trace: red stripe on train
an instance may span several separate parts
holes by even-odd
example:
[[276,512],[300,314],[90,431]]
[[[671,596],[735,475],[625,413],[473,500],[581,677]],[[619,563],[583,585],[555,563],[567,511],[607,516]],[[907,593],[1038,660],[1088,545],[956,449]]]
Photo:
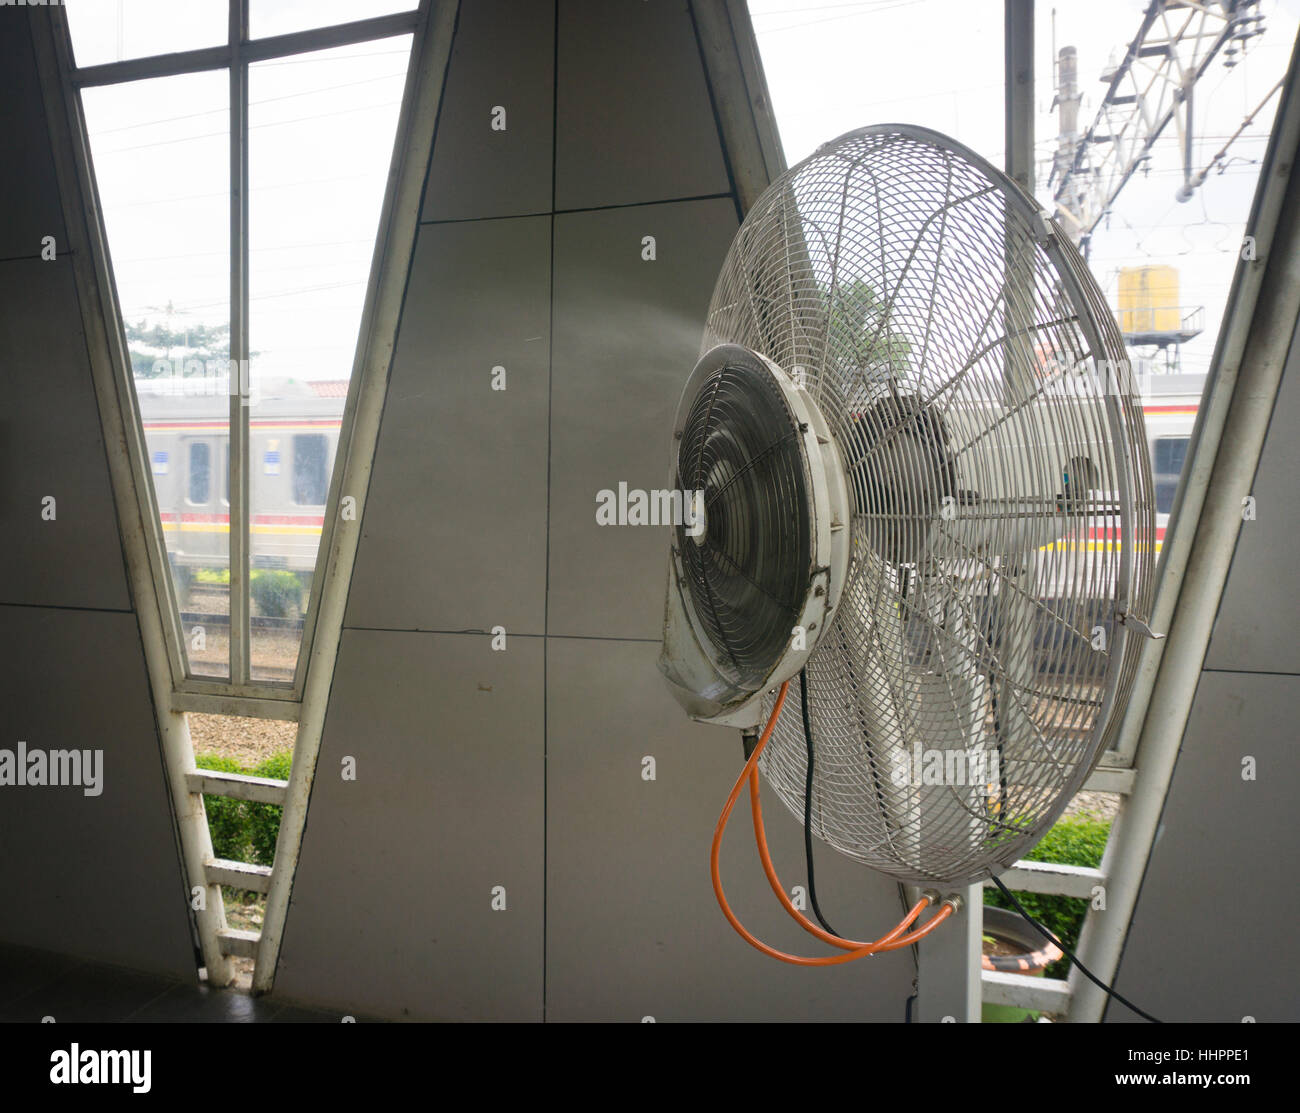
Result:
[[[1087,531],[1085,539],[1094,541],[1101,540],[1120,540],[1120,531],[1115,528],[1094,528]],[[1156,540],[1164,540],[1167,527],[1157,526],[1155,532]],[[1077,539],[1072,535],[1072,539]]]

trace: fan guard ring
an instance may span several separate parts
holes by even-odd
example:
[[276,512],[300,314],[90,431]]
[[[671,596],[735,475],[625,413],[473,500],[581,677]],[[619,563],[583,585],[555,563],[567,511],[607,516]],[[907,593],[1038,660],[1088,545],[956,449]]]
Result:
[[675,426],[673,489],[682,492],[683,505],[697,497],[704,509],[702,531],[676,526],[669,591],[669,631],[679,631],[675,654],[666,649],[660,663],[680,697],[691,690],[708,699],[683,699],[687,711],[698,718],[754,725],[763,689],[798,672],[833,612],[846,576],[849,502],[842,466],[823,416],[795,381],[771,362],[742,346],[722,345],[704,353],[684,389]]

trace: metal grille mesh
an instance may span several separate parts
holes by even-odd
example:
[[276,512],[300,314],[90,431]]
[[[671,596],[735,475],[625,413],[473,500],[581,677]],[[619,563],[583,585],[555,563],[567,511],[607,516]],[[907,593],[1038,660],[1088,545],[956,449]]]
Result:
[[786,652],[791,629],[801,613],[810,575],[811,549],[807,484],[796,424],[770,374],[762,369],[725,365],[703,383],[687,414],[677,455],[677,489],[703,493],[705,532],[693,538],[682,525],[677,530],[686,587],[697,615],[717,654],[715,661],[731,683],[756,692]]
[[[1135,670],[1138,643],[1117,616],[1149,617],[1155,517],[1139,400],[1131,396],[1122,340],[1085,263],[1017,186],[965,148],[924,129],[884,125],[845,135],[784,175],[756,203],[735,238],[713,296],[703,350],[728,341],[758,350],[802,382],[820,406],[838,443],[853,494],[851,565],[839,609],[807,665],[816,762],[810,825],[816,835],[843,853],[899,879],[923,883],[969,884],[1018,858],[1064,807],[1112,736]],[[802,819],[806,755],[797,690],[792,695],[762,762],[765,775],[787,806]]]

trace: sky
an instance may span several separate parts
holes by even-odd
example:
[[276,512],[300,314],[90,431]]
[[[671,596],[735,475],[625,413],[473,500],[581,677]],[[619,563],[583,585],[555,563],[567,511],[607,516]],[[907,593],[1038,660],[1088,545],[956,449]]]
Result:
[[[1003,0],[751,0],[749,5],[787,161],[793,165],[822,143],[852,129],[876,122],[921,124],[954,137],[999,166],[1003,165]],[[1119,195],[1110,220],[1094,235],[1089,263],[1114,306],[1120,267],[1166,264],[1179,268],[1182,305],[1205,307],[1206,332],[1182,348],[1184,371],[1208,369],[1276,103],[1276,96],[1228,153],[1232,162],[1224,175],[1214,174],[1186,204],[1173,196],[1182,179],[1181,158],[1172,124],[1155,148],[1148,176],[1134,178]],[[1035,143],[1038,183],[1044,187],[1059,127],[1053,101],[1054,46],[1074,45],[1078,51],[1081,129],[1094,120],[1105,88],[1099,77],[1105,63],[1122,54],[1139,27],[1147,0],[1039,0],[1035,9]],[[1285,71],[1300,20],[1300,0],[1263,0],[1265,35],[1253,40],[1243,61],[1230,71],[1217,59],[1197,86],[1196,167],[1204,166]],[[1038,199],[1051,208],[1050,191],[1039,188]]]
[[[250,342],[254,388],[271,378],[344,379],[350,376],[410,50],[410,35],[259,63],[250,66]],[[123,316],[127,324],[160,322],[179,334],[191,326],[229,323],[228,74],[216,71],[85,89],[83,101]],[[67,0],[75,57],[86,65],[224,42],[226,0]],[[251,34],[274,34],[413,7],[416,0],[252,0]]]
[[[409,51],[405,37],[256,65],[251,78],[251,339],[255,374],[345,379],[351,365]],[[953,136],[1000,166],[1003,159],[1003,0],[749,0],[786,157],[792,165],[826,140],[870,122],[920,123]],[[171,329],[228,322],[226,76],[212,72],[84,91],[84,101],[124,315],[128,321],[170,322]],[[1182,166],[1173,127],[1157,145],[1148,175],[1131,180],[1093,240],[1089,263],[1113,300],[1121,267],[1163,263],[1179,267],[1183,306],[1205,306],[1206,331],[1182,350],[1185,370],[1207,369],[1277,98],[1233,146],[1226,174],[1214,174],[1187,204],[1175,200]],[[1039,185],[1044,184],[1057,133],[1052,84],[1054,45],[1078,49],[1083,127],[1094,119],[1103,90],[1098,74],[1135,34],[1146,0],[1040,0],[1036,9],[1036,147]],[[76,56],[83,65],[208,45],[224,40],[226,0],[67,0]],[[1198,87],[1196,161],[1203,166],[1284,71],[1300,18],[1300,0],[1262,0],[1266,32],[1232,71],[1217,61]],[[416,0],[251,0],[252,34],[272,34],[409,8]]]

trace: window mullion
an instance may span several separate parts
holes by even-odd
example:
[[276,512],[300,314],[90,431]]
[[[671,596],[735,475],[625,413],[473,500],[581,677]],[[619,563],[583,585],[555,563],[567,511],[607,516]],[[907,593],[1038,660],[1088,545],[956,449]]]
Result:
[[249,508],[250,502],[249,431],[248,238],[248,65],[242,51],[248,37],[248,0],[230,0],[230,127],[231,217],[230,221],[231,293],[230,357],[232,362],[229,433],[230,455],[229,559],[230,563],[230,678],[235,686],[249,683]]

